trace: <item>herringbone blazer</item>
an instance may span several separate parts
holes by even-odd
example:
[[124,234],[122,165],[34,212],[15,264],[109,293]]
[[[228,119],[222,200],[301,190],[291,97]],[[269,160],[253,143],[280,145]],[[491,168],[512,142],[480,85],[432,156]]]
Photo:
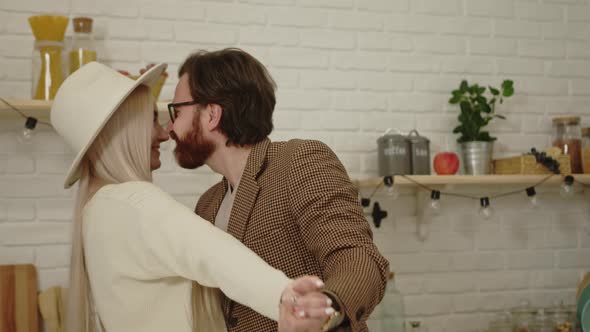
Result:
[[[272,266],[283,271],[291,278],[307,275],[317,275],[325,281],[325,289],[338,296],[348,320],[346,324],[353,331],[367,331],[366,320],[384,293],[389,267],[388,263],[373,243],[371,230],[359,204],[356,191],[340,161],[331,149],[321,142],[310,140],[293,140],[286,142],[271,142],[267,139],[253,146],[238,187],[227,230]],[[248,308],[226,298],[223,305],[227,328],[231,332],[256,332],[277,331],[277,324]],[[223,179],[201,196],[194,211],[199,215],[213,223],[228,186],[227,181]]]

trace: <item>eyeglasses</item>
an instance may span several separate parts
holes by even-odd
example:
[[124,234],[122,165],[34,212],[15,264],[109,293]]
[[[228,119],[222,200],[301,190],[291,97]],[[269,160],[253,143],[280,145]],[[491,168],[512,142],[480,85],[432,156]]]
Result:
[[199,103],[200,102],[194,101],[189,101],[187,102],[173,103],[169,103],[167,106],[169,113],[170,118],[172,123],[174,123],[174,122],[177,117],[178,111],[179,113],[178,107],[195,105]]

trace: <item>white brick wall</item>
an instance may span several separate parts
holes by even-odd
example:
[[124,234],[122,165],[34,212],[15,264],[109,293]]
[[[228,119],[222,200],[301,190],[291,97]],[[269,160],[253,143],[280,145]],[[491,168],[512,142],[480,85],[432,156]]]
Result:
[[[267,65],[279,87],[273,139],[304,137],[319,139],[333,147],[353,177],[376,176],[376,138],[389,127],[407,131],[416,128],[431,139],[432,153],[457,147],[451,132],[458,110],[447,104],[449,93],[463,77],[484,84],[497,84],[506,78],[514,79],[517,95],[499,108],[510,120],[490,126],[498,138],[497,153],[516,153],[550,144],[551,116],[576,113],[589,127],[590,55],[589,36],[590,5],[584,0],[314,0],[123,1],[58,0],[44,1],[5,1],[0,4],[0,97],[29,98],[33,39],[25,18],[34,14],[53,11],[94,16],[99,58],[119,69],[134,71],[150,62],[168,62],[171,74],[161,96],[164,100],[172,97],[178,65],[192,50],[236,46],[246,49]],[[540,191],[541,210],[529,210],[524,195],[492,202],[496,213],[490,221],[479,219],[475,203],[453,198],[444,200],[443,214],[428,221],[429,237],[423,242],[416,237],[416,201],[411,190],[405,190],[397,202],[380,193],[377,198],[390,215],[376,231],[374,239],[396,272],[398,287],[404,295],[408,318],[422,320],[434,331],[484,331],[494,311],[510,308],[526,297],[539,305],[549,305],[557,299],[572,303],[578,276],[589,269],[590,237],[588,194],[567,202],[561,199],[554,188]],[[0,122],[0,264],[35,263],[39,271],[41,290],[57,284],[66,285],[72,210],[74,191],[61,189],[64,174],[73,156],[53,131],[40,127],[32,145],[22,145],[15,139],[23,123],[15,119]],[[208,170],[186,171],[176,167],[167,144],[162,154],[163,166],[155,175],[155,182],[191,208],[198,196],[219,178]],[[495,188],[453,188],[485,193]],[[370,322],[375,331],[379,322]]]

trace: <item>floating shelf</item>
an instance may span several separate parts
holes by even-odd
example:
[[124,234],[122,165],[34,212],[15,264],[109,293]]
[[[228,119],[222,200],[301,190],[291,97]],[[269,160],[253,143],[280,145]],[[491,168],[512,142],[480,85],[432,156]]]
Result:
[[[429,186],[444,185],[535,185],[544,179],[549,175],[486,175],[480,176],[458,175],[446,175],[442,176],[436,175],[412,175],[407,177],[423,185]],[[367,188],[374,188],[383,182],[383,178],[379,177],[356,180],[352,181],[357,187],[362,189]],[[397,185],[414,186],[414,183],[403,177],[399,176],[394,176],[394,183]],[[590,184],[590,174],[573,174],[576,180],[586,184]],[[554,175],[543,184],[559,184],[563,182],[563,175]]]
[[[443,176],[435,175],[412,175],[408,177],[419,183],[427,186],[448,185],[534,185],[548,176],[546,175],[489,175],[479,176],[457,175],[447,175]],[[49,113],[52,103],[51,101],[15,99],[7,99],[5,100],[29,116],[33,116],[42,121],[49,121]],[[353,180],[354,184],[359,188],[374,188],[384,180],[380,177],[373,177],[373,178]],[[0,119],[7,118],[18,118],[21,116],[11,109],[5,104],[0,101]],[[414,183],[401,176],[395,176],[394,181],[395,185],[414,186]],[[590,184],[590,174],[578,174],[574,176],[576,180],[586,184]],[[563,180],[561,175],[554,175],[543,184],[560,184]],[[167,102],[158,102],[158,111],[167,114]]]
[[[49,120],[49,114],[52,103],[52,101],[35,100],[13,99],[5,99],[6,101],[24,113],[28,116],[32,116],[41,121],[48,122]],[[21,116],[0,100],[0,119],[5,118],[18,118]],[[167,115],[167,103],[163,102],[158,102],[157,104],[159,112],[165,112]]]

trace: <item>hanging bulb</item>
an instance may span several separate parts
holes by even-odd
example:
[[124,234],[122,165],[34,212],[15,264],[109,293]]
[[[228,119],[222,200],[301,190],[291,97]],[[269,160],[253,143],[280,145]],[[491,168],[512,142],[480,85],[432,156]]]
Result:
[[27,117],[24,128],[18,137],[19,141],[24,144],[29,144],[31,143],[34,136],[34,129],[36,128],[37,120],[36,118],[31,117]]
[[417,236],[420,241],[424,241],[428,239],[430,232],[430,228],[429,223],[428,223],[421,222],[417,224]]
[[430,211],[434,214],[439,214],[441,209],[440,196],[440,191],[434,190],[431,193],[431,200],[429,205]]
[[397,189],[394,184],[394,180],[393,176],[387,176],[385,177],[384,178],[384,184],[385,184],[387,188],[386,190],[387,194],[392,200],[396,200],[400,195],[398,190]]
[[486,220],[491,218],[493,215],[493,211],[490,205],[489,198],[487,197],[483,197],[481,198],[480,199],[480,204],[479,215]]
[[526,193],[530,201],[530,204],[532,208],[538,208],[539,206],[538,197],[537,199],[536,191],[534,187],[530,187],[526,189]]
[[560,195],[564,198],[570,198],[574,196],[575,192],[574,193],[574,188],[573,186],[574,180],[573,176],[569,175],[564,178],[564,180],[562,184],[561,183]]

